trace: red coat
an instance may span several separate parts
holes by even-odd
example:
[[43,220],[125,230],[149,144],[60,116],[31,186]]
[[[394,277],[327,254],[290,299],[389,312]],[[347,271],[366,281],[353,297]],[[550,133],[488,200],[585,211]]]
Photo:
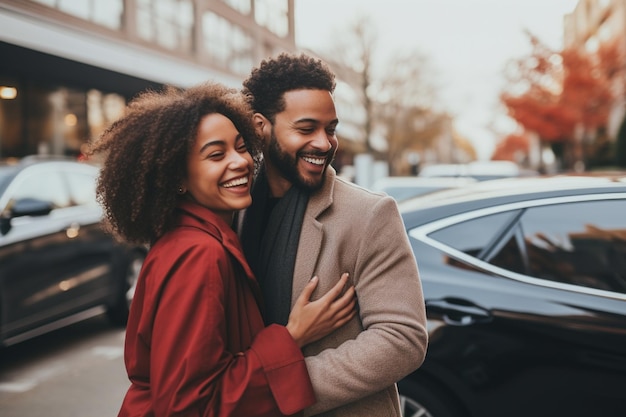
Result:
[[152,416],[237,416],[242,417],[291,415],[316,402],[302,353],[284,326],[274,325],[265,328],[259,307],[261,303],[258,286],[245,260],[236,234],[226,223],[208,209],[188,202],[181,204],[179,225],[155,243],[149,253],[139,278],[126,331],[125,362],[131,384],[120,410],[119,417]]

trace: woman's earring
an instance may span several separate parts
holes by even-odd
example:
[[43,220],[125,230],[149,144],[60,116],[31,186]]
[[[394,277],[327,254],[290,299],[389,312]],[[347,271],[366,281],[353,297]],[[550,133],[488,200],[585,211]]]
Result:
[[181,186],[179,186],[178,190],[178,194],[182,194],[181,195],[185,193],[185,189]]

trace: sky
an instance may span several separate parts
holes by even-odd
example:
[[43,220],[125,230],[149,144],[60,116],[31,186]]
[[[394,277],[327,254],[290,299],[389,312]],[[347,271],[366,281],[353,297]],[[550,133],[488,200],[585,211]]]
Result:
[[508,62],[528,55],[531,49],[525,30],[529,31],[550,47],[562,49],[564,15],[574,10],[578,0],[295,0],[296,41],[299,46],[322,52],[329,49],[334,39],[341,34],[342,27],[348,25],[361,15],[372,16],[378,36],[378,59],[383,62],[394,52],[416,50],[426,55],[434,74],[441,106],[455,118],[455,129],[474,144],[480,159],[489,159],[499,136],[515,129],[515,123],[507,117],[498,97],[505,83],[503,71]]

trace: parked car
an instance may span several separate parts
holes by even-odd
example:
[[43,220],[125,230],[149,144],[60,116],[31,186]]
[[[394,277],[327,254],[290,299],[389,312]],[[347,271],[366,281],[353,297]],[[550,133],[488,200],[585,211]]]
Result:
[[84,163],[56,158],[28,157],[13,163],[0,163],[0,346],[7,346],[105,312],[114,324],[125,324],[137,277],[146,253],[145,248],[121,244],[103,230],[101,223],[102,212],[95,195],[95,182],[99,171],[97,167]]
[[399,383],[405,416],[446,417],[598,416],[607,417],[625,416],[626,406],[626,182],[626,177],[590,176],[557,176],[507,179],[482,182],[409,200],[399,205],[420,271],[428,318],[429,346],[424,365]]
[[505,178],[525,176],[535,176],[539,174],[536,171],[519,167],[516,163],[509,161],[474,161],[463,164],[433,164],[424,166],[419,172],[419,176],[431,178],[438,177],[468,177],[481,181]]
[[469,177],[427,177],[405,176],[390,176],[381,178],[375,181],[371,188],[374,191],[379,191],[384,192],[400,202],[410,198],[442,190],[461,187],[478,181]]

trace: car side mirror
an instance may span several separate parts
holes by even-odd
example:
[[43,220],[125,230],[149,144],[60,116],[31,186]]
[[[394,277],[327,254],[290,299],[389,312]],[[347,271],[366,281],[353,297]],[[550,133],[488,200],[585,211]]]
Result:
[[0,215],[0,234],[5,235],[11,230],[11,221],[13,218],[25,216],[43,216],[49,214],[54,207],[53,202],[32,198],[22,198],[24,199],[14,200],[6,211]]

